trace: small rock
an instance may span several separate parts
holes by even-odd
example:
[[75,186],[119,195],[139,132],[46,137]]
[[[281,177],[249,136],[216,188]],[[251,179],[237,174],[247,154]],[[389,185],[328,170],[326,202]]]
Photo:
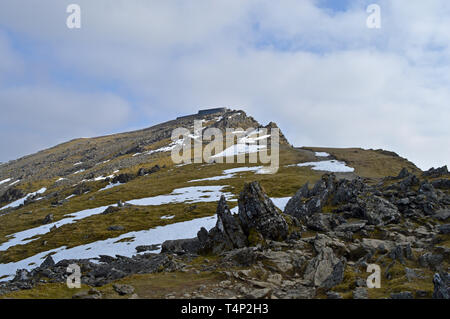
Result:
[[328,291],[326,294],[328,299],[342,299],[342,297],[339,293],[332,291]]
[[353,292],[353,299],[368,299],[368,292],[367,288],[357,287]]
[[133,286],[129,285],[119,284],[115,284],[114,283],[113,288],[119,295],[126,295],[133,294],[135,290]]
[[42,223],[44,224],[48,224],[53,222],[54,217],[53,214],[49,214],[46,216],[45,217]]
[[272,290],[269,288],[265,288],[263,289],[256,289],[252,290],[248,293],[246,297],[250,299],[262,299],[267,297],[271,294]]
[[109,226],[108,229],[110,231],[121,231],[125,229],[123,226],[117,225],[113,225],[115,226]]

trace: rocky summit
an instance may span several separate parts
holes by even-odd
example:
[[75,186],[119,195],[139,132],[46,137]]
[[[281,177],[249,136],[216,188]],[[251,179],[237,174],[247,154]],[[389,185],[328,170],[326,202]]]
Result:
[[[166,298],[327,299],[450,299],[450,175],[446,166],[422,171],[412,163],[392,152],[381,150],[295,147],[280,133],[279,168],[275,174],[265,174],[263,162],[250,161],[251,155],[262,150],[249,151],[260,139],[269,139],[270,131],[279,127],[274,123],[262,125],[243,111],[226,108],[214,108],[178,118],[143,130],[89,139],[74,140],[0,166],[0,298],[63,298],[86,299],[123,298]],[[227,149],[224,141],[224,159],[244,154],[245,162],[213,160],[205,162],[174,163],[170,154],[179,142],[171,140],[171,131],[180,126],[190,131],[183,142],[198,142],[200,133],[194,129],[193,120],[201,121],[203,128],[228,129],[231,137],[241,133],[236,145]],[[270,130],[266,135],[259,135],[261,129]],[[207,141],[201,140],[202,146],[207,147]],[[80,286],[71,287],[78,279]]]

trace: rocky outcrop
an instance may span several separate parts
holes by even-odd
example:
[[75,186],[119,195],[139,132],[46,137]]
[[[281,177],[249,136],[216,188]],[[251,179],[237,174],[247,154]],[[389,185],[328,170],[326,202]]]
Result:
[[423,176],[430,177],[441,177],[449,173],[447,166],[442,166],[444,167],[436,168],[431,168],[423,173]]
[[433,299],[450,299],[450,274],[448,273],[437,273],[434,275],[433,282],[434,286]]
[[270,199],[265,193],[261,186],[258,182],[253,182],[245,185],[238,200],[239,211],[237,215],[232,214],[227,204],[224,196],[221,197],[216,211],[217,217],[217,223],[209,232],[203,228],[198,232],[197,238],[167,241],[162,246],[162,252],[171,252],[180,254],[185,253],[193,253],[206,252],[215,254],[232,249],[237,249],[256,244],[261,241],[270,240],[283,240],[287,238],[289,233],[289,227],[287,222],[274,205]]
[[288,234],[288,225],[286,221],[277,209],[273,203],[263,190],[261,186],[258,182],[253,182],[245,185],[244,189],[241,193],[238,201],[239,211],[239,217],[243,230],[248,234],[253,230],[254,230],[261,234],[265,239],[282,240],[287,238]]
[[68,276],[67,267],[72,264],[76,264],[80,266],[82,274],[81,280],[82,284],[98,287],[128,276],[135,274],[144,274],[157,272],[162,270],[169,272],[181,270],[185,265],[171,256],[164,254],[144,254],[131,257],[118,256],[114,257],[108,256],[100,256],[98,262],[92,262],[88,260],[61,260],[55,264],[53,260],[50,256],[38,267],[30,271],[23,269],[17,270],[15,277],[12,281],[0,285],[0,295],[2,291],[13,291],[19,289],[29,289],[33,287],[43,279],[50,282],[65,282]]
[[137,176],[143,176],[155,173],[161,170],[160,166],[158,165],[156,165],[149,169],[145,168],[140,168],[138,171]]
[[224,196],[222,196],[218,204],[217,211],[216,211],[218,220],[216,226],[209,233],[203,228],[198,232],[198,237],[205,251],[210,251],[215,253],[235,248],[242,248],[247,246],[247,236],[242,227],[241,221],[237,215],[232,215],[227,204]]
[[17,200],[24,197],[25,195],[22,190],[13,187],[8,189],[0,196],[0,205],[6,204]]
[[[445,179],[434,184],[419,180],[416,175],[410,173],[404,168],[397,177],[388,177],[377,186],[371,186],[365,183],[360,177],[353,180],[337,180],[334,174],[325,174],[310,190],[307,184],[300,188],[294,196],[290,199],[285,208],[284,213],[295,217],[304,222],[310,229],[323,231],[331,230],[335,227],[345,228],[343,221],[335,218],[334,220],[319,214],[332,212],[339,214],[346,219],[351,218],[366,220],[368,225],[379,226],[398,223],[402,216],[416,218],[436,214],[436,218],[447,218],[445,211],[450,203],[450,197],[444,191],[449,180]],[[434,185],[440,186],[437,189]]]
[[125,174],[120,174],[112,178],[111,181],[113,183],[119,183],[123,184],[128,182],[136,178],[136,175],[131,174],[127,173],[123,173]]

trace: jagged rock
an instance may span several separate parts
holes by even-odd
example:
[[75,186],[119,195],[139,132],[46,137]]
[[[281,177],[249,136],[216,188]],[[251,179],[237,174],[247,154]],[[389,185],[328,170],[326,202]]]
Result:
[[392,260],[397,260],[403,263],[405,262],[404,258],[411,259],[412,259],[412,253],[411,246],[412,245],[408,244],[403,246],[401,245],[394,246],[396,247],[390,251],[389,256]]
[[299,189],[296,193],[288,202],[285,207],[284,213],[287,214],[294,216],[298,216],[302,215],[302,211],[301,208],[303,204],[303,200],[309,197],[309,187],[307,182],[306,184]]
[[42,222],[42,224],[47,224],[52,223],[54,218],[53,214],[48,214],[48,216],[47,214]]
[[113,288],[119,295],[128,295],[133,294],[135,290],[133,286],[129,285],[121,284],[115,284],[114,283]]
[[284,219],[268,196],[267,196],[258,182],[254,182],[245,184],[244,189],[241,193],[238,201],[239,211],[239,217],[243,230],[248,234],[252,229],[257,231],[259,233],[266,239],[270,239],[277,240],[286,239],[288,235],[288,225],[285,219]]
[[[285,208],[284,213],[295,217],[301,220],[304,220],[315,213],[321,211],[326,202],[331,196],[334,193],[336,185],[336,178],[334,174],[325,174],[314,186],[312,190],[308,190],[307,184],[302,187],[297,193],[296,195],[289,200]],[[309,198],[305,199],[307,195]]]
[[358,217],[367,220],[369,224],[374,225],[384,225],[392,223],[397,223],[400,219],[401,216],[396,206],[391,203],[387,200],[381,197],[376,195],[366,194],[366,196],[359,197],[357,200],[360,210],[355,217]]
[[44,261],[39,267],[43,269],[52,267],[56,264],[55,263],[51,255],[49,255],[49,257],[48,255]]
[[241,225],[241,220],[236,216],[231,213],[223,195],[219,201],[216,213],[217,213],[217,222],[215,227],[206,235],[205,229],[201,229],[198,234],[198,240],[202,243],[206,250],[209,250],[215,253],[236,248],[244,248],[247,244],[247,237]]
[[396,178],[397,179],[401,179],[405,178],[411,174],[407,169],[408,168],[402,168],[402,169]]
[[432,298],[435,299],[450,299],[450,274],[448,273],[436,273],[433,278],[434,290]]
[[317,256],[312,259],[309,263],[305,271],[304,278],[316,287],[331,288],[337,285],[342,282],[346,262],[345,258],[340,259],[334,254],[333,250],[329,247],[323,247],[320,251]]
[[447,166],[442,166],[444,167],[436,168],[431,168],[423,173],[423,176],[432,177],[440,177],[449,173],[448,170]]

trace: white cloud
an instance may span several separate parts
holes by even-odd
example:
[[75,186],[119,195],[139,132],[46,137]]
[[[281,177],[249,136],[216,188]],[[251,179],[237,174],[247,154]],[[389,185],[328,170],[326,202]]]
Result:
[[124,100],[112,94],[82,93],[51,87],[25,87],[0,89],[0,101],[1,109],[0,126],[2,136],[8,137],[0,139],[0,150],[3,158],[10,159],[37,151],[74,138],[101,135],[123,125],[122,123],[128,121],[130,110],[129,104]]
[[[364,1],[357,1],[349,10],[337,13],[316,7],[317,1],[200,0],[195,2],[171,1],[117,0],[77,1],[82,7],[82,29],[75,31],[65,28],[65,7],[70,1],[55,2],[47,0],[31,5],[28,1],[18,0],[0,3],[0,18],[4,25],[23,37],[34,39],[40,49],[47,48],[49,59],[41,58],[38,64],[25,55],[25,62],[37,84],[22,87],[23,92],[29,90],[42,101],[52,100],[50,91],[55,89],[57,100],[78,99],[79,90],[60,89],[49,71],[42,86],[41,71],[59,69],[94,83],[93,95],[81,97],[85,105],[99,104],[104,97],[103,89],[112,80],[119,89],[112,103],[127,108],[124,99],[132,97],[134,115],[146,116],[153,123],[196,110],[200,107],[218,105],[244,108],[261,121],[275,120],[295,145],[358,146],[393,150],[424,168],[445,164],[450,155],[448,140],[450,69],[449,53],[450,5],[447,0],[419,1],[381,1],[382,30],[367,30]],[[87,121],[78,128],[71,130],[71,134],[109,130],[125,118],[120,106],[103,127]],[[17,126],[34,125],[36,132],[47,130],[37,124],[28,124],[15,113],[10,114],[11,123]],[[28,102],[16,92],[15,100],[11,99],[12,91],[0,94],[16,106]],[[56,110],[50,116],[56,121],[67,113]],[[66,106],[68,114],[80,106],[72,103]],[[80,125],[77,121],[63,125],[68,128]],[[0,54],[4,42],[0,36]],[[123,91],[127,92],[127,97],[119,98]],[[56,106],[50,102],[48,110]]]

